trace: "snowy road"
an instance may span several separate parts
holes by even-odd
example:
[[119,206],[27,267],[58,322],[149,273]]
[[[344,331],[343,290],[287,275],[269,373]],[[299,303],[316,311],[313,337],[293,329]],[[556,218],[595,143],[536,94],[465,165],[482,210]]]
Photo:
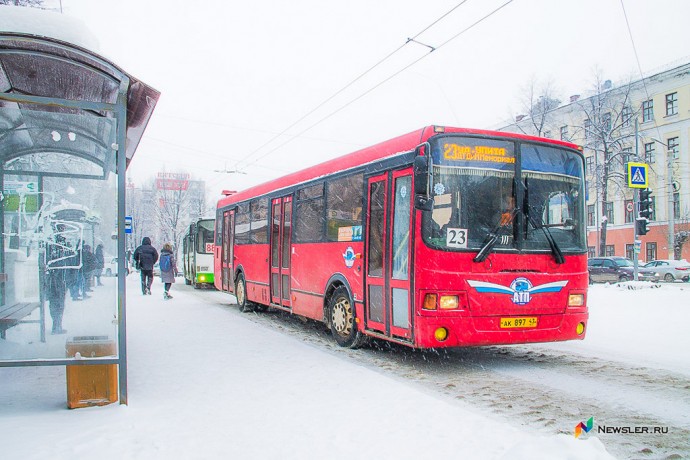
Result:
[[322,324],[297,318],[278,311],[241,314],[230,305],[235,298],[212,291],[196,291],[197,295],[245,319],[278,331],[346,359],[409,383],[439,397],[458,399],[482,411],[491,413],[545,434],[563,433],[572,435],[576,424],[593,416],[596,424],[595,435],[603,442],[610,453],[620,458],[687,458],[690,453],[690,377],[685,373],[637,363],[630,359],[583,353],[582,342],[427,351],[416,351],[400,346],[375,341],[361,350],[348,350],[338,347]]

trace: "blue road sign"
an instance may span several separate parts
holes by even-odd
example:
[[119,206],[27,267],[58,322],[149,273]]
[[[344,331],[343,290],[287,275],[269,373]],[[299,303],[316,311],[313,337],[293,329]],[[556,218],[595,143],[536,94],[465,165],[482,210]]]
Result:
[[131,234],[132,232],[132,221],[133,221],[131,216],[125,216],[125,233],[127,234]]
[[628,187],[633,188],[648,188],[648,165],[644,163],[637,163],[630,162],[628,165]]

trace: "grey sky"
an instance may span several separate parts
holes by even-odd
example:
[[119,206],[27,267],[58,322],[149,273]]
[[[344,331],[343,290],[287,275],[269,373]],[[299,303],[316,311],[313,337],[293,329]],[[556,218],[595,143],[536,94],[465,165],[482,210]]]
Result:
[[[530,78],[553,81],[561,99],[588,91],[596,68],[615,82],[640,76],[620,0],[515,0],[465,33],[458,34],[508,0],[469,0],[411,42],[342,93],[281,136],[277,135],[459,4],[462,0],[403,0],[328,2],[320,0],[185,1],[155,0],[61,0],[65,13],[82,19],[99,39],[101,53],[163,93],[160,102],[129,171],[136,183],[160,171],[187,171],[197,178],[207,180],[210,190],[240,189],[433,123],[478,128],[494,127],[519,111],[518,98]],[[648,72],[676,61],[690,60],[684,23],[690,15],[690,2],[683,0],[623,0],[643,72]],[[362,97],[364,93],[421,57],[420,61]],[[248,174],[222,174],[213,171],[239,168]]]

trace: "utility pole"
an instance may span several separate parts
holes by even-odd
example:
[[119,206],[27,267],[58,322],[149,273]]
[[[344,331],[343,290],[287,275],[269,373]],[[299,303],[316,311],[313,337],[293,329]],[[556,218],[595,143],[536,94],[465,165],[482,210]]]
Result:
[[675,226],[674,203],[673,176],[673,152],[670,151],[668,147],[668,143],[663,143],[666,149],[667,161],[667,182],[668,204],[668,233],[669,259],[675,260]]

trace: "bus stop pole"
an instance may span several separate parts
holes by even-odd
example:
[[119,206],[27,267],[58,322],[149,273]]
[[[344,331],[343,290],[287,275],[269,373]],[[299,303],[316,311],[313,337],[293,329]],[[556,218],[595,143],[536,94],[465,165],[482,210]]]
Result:
[[130,82],[128,78],[124,78],[120,83],[117,108],[117,147],[113,145],[117,163],[117,204],[118,270],[117,276],[118,296],[118,368],[119,396],[120,404],[127,405],[127,358],[126,335],[126,271],[125,248],[125,238],[126,190],[126,145],[127,107],[127,92]]

